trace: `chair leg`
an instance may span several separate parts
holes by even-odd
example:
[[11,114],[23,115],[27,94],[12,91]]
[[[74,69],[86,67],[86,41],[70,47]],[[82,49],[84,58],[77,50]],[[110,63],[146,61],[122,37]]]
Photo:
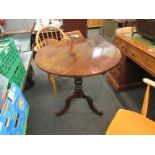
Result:
[[54,75],[50,74],[48,74],[48,77],[49,81],[53,82],[52,83],[54,95],[57,96],[58,94],[57,90],[57,86],[56,77]]

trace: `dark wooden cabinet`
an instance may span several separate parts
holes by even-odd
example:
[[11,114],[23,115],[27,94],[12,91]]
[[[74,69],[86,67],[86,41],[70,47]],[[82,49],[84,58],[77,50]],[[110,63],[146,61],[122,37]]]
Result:
[[87,19],[63,19],[63,27],[65,32],[79,30],[86,39],[87,37]]
[[[63,26],[61,27],[65,33],[66,32],[67,32],[79,30],[86,39],[87,37],[87,19],[63,19]],[[35,24],[34,24],[31,31],[31,41],[32,39],[31,43],[32,43],[31,47],[33,48],[35,45],[35,39],[37,31],[34,30]]]
[[138,40],[133,39],[135,38],[130,37],[128,37],[132,35],[131,28],[121,28],[116,31],[115,44],[120,50],[122,55],[122,57],[120,61],[117,65],[117,66],[110,70],[108,76],[108,78],[111,83],[116,90],[123,90],[143,85],[142,80],[145,76],[146,77],[153,79],[154,79],[155,75],[155,57],[154,52],[155,46],[152,44],[148,44],[148,40],[143,41],[145,42],[140,42],[140,39],[144,39],[145,38],[141,38]]

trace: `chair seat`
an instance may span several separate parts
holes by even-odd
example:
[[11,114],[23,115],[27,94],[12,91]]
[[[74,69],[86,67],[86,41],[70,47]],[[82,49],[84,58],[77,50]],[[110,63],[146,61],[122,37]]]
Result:
[[138,113],[132,111],[121,109],[116,113],[116,114],[111,123],[106,133],[108,136],[108,134],[117,135],[136,135],[155,134],[155,122]]

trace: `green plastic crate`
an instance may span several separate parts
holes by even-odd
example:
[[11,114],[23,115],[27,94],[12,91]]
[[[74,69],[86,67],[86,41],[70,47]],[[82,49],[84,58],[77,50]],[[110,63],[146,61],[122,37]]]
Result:
[[12,82],[16,83],[19,87],[21,87],[24,81],[24,79],[26,71],[23,63],[20,57],[19,52],[18,52],[15,44],[13,39],[11,38],[7,38],[9,39],[1,40],[0,41],[0,74],[2,74],[8,78],[9,80],[9,87],[10,87]]
[[15,83],[21,88],[22,85],[24,81],[26,72],[25,68],[22,62],[20,62],[17,67],[12,76],[12,77],[9,78],[9,86],[11,86],[11,83],[14,82]]
[[14,72],[18,65],[21,60],[20,56],[18,52],[15,44],[13,39],[12,38],[8,38],[10,39],[0,40],[0,73],[7,77],[8,78],[10,78]]

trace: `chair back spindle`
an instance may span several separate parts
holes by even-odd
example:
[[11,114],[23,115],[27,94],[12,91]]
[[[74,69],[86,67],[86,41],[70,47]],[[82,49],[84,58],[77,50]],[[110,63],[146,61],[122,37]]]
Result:
[[39,49],[45,46],[50,44],[55,41],[66,39],[66,35],[65,34],[60,28],[53,26],[49,26],[51,25],[43,27],[37,32],[36,39],[36,44],[38,49]]

